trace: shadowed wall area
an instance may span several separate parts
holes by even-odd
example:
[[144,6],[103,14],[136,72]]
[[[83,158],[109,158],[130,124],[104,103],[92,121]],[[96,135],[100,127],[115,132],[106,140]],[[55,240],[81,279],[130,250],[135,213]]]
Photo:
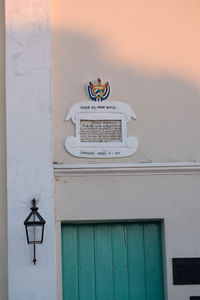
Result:
[[[84,3],[77,1],[65,3],[65,1],[52,1],[51,13],[52,17],[52,44],[53,66],[54,138],[55,162],[62,163],[113,162],[158,162],[199,161],[200,145],[198,137],[198,130],[200,114],[199,103],[200,88],[199,61],[200,5],[199,1],[144,1],[106,2],[88,1]],[[73,126],[70,121],[64,123],[65,115],[73,103],[89,100],[85,87],[90,80],[94,80],[98,77],[110,82],[111,88],[110,100],[127,102],[133,109],[139,120],[128,123],[128,135],[136,135],[139,140],[139,149],[134,156],[117,160],[79,159],[71,156],[65,152],[63,144],[66,137],[73,134]]]

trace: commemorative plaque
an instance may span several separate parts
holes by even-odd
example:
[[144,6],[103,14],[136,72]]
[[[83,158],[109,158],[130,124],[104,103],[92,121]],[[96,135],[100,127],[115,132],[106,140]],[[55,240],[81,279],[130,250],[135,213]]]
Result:
[[123,102],[113,101],[103,102],[109,95],[110,91],[110,87],[108,82],[103,85],[99,79],[96,85],[90,82],[88,89],[89,96],[94,102],[88,101],[75,103],[70,109],[66,117],[65,121],[70,120],[75,124],[75,136],[68,137],[65,141],[65,149],[71,154],[78,157],[103,158],[122,157],[129,156],[135,153],[138,147],[138,141],[136,137],[127,137],[127,128],[126,123],[130,121],[132,117],[136,121],[136,117],[129,105]]

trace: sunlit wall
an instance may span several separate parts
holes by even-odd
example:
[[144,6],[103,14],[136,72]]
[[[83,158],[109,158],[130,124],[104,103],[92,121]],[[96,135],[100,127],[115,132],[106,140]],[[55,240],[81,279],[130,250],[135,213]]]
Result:
[[[73,135],[73,126],[69,123],[64,123],[65,116],[71,105],[77,102],[88,100],[85,87],[88,81],[101,77],[103,81],[109,81],[111,86],[111,93],[110,100],[123,101],[131,105],[138,118],[137,122],[132,121],[128,126],[129,134],[138,136],[140,147],[135,156],[120,160],[124,162],[143,162],[196,161],[200,161],[200,146],[198,135],[200,112],[199,100],[200,92],[200,0],[194,0],[159,0],[94,1],[90,0],[86,1],[76,0],[72,1],[52,0],[51,13],[53,69],[54,134],[55,161],[59,163],[86,163],[86,160],[74,158],[66,153],[63,146],[64,139],[69,135]],[[93,159],[92,162],[99,161]]]

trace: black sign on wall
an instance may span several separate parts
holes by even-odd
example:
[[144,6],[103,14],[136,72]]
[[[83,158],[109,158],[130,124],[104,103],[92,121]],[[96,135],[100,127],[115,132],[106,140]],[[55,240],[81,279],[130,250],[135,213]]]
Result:
[[200,296],[192,296],[191,295],[190,300],[200,300]]
[[[200,258],[174,258],[172,259],[173,267],[173,284],[176,285],[185,285],[200,284]],[[198,298],[191,298],[194,299],[198,300]]]

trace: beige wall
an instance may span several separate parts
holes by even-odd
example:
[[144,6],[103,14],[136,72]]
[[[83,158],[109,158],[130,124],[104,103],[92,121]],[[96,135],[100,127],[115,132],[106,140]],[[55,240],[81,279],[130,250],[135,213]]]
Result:
[[6,153],[5,120],[5,62],[5,44],[4,37],[5,30],[4,19],[4,0],[0,0],[0,264],[1,268],[0,275],[0,299],[7,299],[7,228],[6,224],[7,220],[6,215],[7,217],[6,202]]
[[[61,164],[114,163],[166,162],[191,162],[200,161],[200,146],[199,131],[200,109],[200,4],[200,0],[155,0],[97,1],[89,0],[85,1],[77,0],[70,1],[52,0],[51,14],[52,26],[52,58],[54,145],[54,161]],[[200,257],[199,228],[199,174],[192,175],[188,172],[177,175],[172,171],[166,175],[126,176],[115,176],[115,171],[109,176],[100,176],[94,172],[73,176],[56,177],[55,186],[56,218],[57,223],[58,267],[57,271],[59,300],[61,297],[60,222],[64,221],[162,219],[164,226],[166,265],[166,280],[168,300],[186,300],[192,295],[200,295],[200,286],[187,286],[181,287],[173,286],[171,257]],[[118,159],[85,159],[73,157],[66,152],[63,145],[65,138],[75,133],[71,122],[64,122],[67,111],[76,102],[89,100],[86,90],[88,82],[97,78],[101,77],[103,81],[109,81],[111,86],[110,100],[126,102],[132,107],[139,120],[128,123],[128,134],[137,136],[140,144],[137,152],[134,156]]]
[[[124,220],[144,220],[159,219],[163,220],[164,226],[164,232],[163,237],[165,246],[164,255],[164,260],[166,264],[165,277],[167,299],[172,300],[188,300],[191,295],[200,295],[200,286],[173,286],[172,271],[172,257],[200,257],[200,231],[199,200],[200,188],[199,183],[200,179],[200,175],[157,175],[135,176],[94,176],[57,177],[55,186],[56,202],[56,218],[58,225],[58,234],[60,222],[64,220],[69,221],[101,221]],[[58,236],[57,246],[60,242]]]
[[65,116],[72,104],[81,101],[89,100],[85,87],[90,80],[94,80],[99,76],[104,81],[109,81],[111,86],[110,100],[123,101],[130,104],[138,117],[137,121],[131,121],[128,125],[128,135],[137,135],[140,145],[138,151],[134,156],[122,159],[105,160],[104,162],[152,162],[187,161],[200,161],[200,141],[198,137],[198,131],[200,115],[200,72],[200,4],[199,0],[170,0],[159,1],[155,0],[97,1],[90,0],[86,1],[76,0],[72,1],[52,0],[52,39],[53,73],[54,125],[54,137],[55,161],[59,163],[72,163],[103,162],[102,160],[92,159],[77,159],[66,153],[63,146],[64,139],[68,136],[73,134],[73,127],[70,121],[64,123]]

